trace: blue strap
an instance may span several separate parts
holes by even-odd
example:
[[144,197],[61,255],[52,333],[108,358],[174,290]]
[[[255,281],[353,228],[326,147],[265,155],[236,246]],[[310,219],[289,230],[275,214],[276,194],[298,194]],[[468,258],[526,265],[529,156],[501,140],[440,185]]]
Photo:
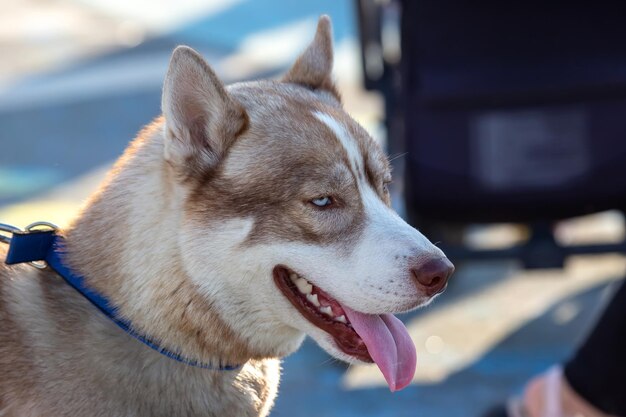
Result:
[[14,264],[43,260],[47,257],[55,237],[54,231],[13,232],[5,263],[9,265]]
[[11,239],[5,263],[10,265],[25,262],[44,261],[68,283],[124,331],[156,351],[170,358],[188,365],[213,370],[234,370],[239,369],[240,365],[223,365],[215,366],[187,358],[161,347],[155,342],[143,335],[136,333],[132,328],[129,322],[119,317],[117,310],[105,297],[86,285],[82,276],[76,275],[63,263],[64,247],[64,239],[53,231],[31,231],[29,232],[15,232]]

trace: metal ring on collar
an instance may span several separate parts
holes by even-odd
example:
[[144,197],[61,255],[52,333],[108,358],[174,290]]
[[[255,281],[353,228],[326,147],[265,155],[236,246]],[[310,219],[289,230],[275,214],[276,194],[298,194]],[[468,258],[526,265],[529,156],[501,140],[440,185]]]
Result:
[[[58,230],[58,226],[48,222],[43,221],[39,221],[30,224],[25,227],[25,231],[30,231],[41,228],[47,228],[56,231]],[[47,267],[47,263],[44,261],[33,261],[28,263],[34,267],[40,269],[44,269]]]
[[17,232],[21,232],[22,230],[16,227],[7,224],[1,223],[0,224],[0,233],[4,233],[4,234],[0,234],[0,242],[2,243],[9,244],[11,240],[11,236],[6,236],[5,234],[9,234],[11,235]]
[[56,231],[60,228],[57,226],[51,223],[43,221],[39,221],[30,224],[24,228],[26,231],[30,231],[37,228],[41,227],[45,227],[53,230]]

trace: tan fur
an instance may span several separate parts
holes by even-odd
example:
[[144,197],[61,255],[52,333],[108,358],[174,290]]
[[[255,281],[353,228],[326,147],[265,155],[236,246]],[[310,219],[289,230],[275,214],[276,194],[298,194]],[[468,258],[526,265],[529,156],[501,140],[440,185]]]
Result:
[[[89,285],[108,298],[135,331],[188,358],[212,364],[244,364],[238,371],[212,371],[182,364],[153,351],[119,329],[51,270],[40,271],[28,266],[0,267],[0,416],[267,416],[278,388],[280,358],[297,350],[307,332],[337,358],[353,360],[337,350],[327,335],[300,317],[272,282],[272,268],[278,263],[306,264],[309,271],[332,264],[336,275],[354,268],[356,277],[338,276],[337,290],[328,289],[339,300],[373,314],[405,311],[429,301],[413,285],[407,259],[426,254],[439,257],[444,255],[391,211],[385,185],[390,176],[388,160],[367,133],[343,111],[331,79],[332,51],[330,20],[322,16],[314,40],[281,82],[267,81],[237,84],[226,88],[200,56],[185,46],[175,49],[164,85],[163,114],[134,140],[72,225],[65,231],[67,262]],[[380,277],[371,268],[360,274],[359,256],[382,265]],[[332,194],[334,207],[322,210],[312,205],[310,200]],[[390,248],[384,264],[367,254],[386,243]],[[385,280],[388,289],[383,297],[379,280]],[[401,275],[392,279],[382,275],[390,271]],[[310,279],[333,279],[332,273]]]
[[322,90],[330,93],[339,100],[340,96],[331,77],[333,62],[332,39],[332,31],[330,19],[326,16],[322,16],[319,21],[316,35],[314,41],[296,61],[292,67],[283,78],[284,82],[296,84],[307,87],[313,90]]

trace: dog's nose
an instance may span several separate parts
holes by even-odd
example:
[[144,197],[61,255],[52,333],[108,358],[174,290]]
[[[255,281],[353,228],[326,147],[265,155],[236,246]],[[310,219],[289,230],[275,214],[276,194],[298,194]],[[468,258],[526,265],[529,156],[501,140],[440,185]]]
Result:
[[427,296],[432,296],[445,290],[448,280],[456,268],[445,256],[441,258],[434,258],[421,262],[417,265],[411,268],[411,272],[419,289],[424,292]]

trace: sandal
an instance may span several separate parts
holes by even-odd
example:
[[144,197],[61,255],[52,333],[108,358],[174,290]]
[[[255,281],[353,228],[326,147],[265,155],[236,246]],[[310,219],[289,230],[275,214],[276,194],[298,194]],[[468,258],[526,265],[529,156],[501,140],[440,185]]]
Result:
[[545,373],[535,378],[528,383],[523,396],[510,399],[507,404],[495,408],[486,413],[483,417],[613,417],[599,411],[576,393],[569,385],[563,374],[562,369],[558,366],[554,366]]

